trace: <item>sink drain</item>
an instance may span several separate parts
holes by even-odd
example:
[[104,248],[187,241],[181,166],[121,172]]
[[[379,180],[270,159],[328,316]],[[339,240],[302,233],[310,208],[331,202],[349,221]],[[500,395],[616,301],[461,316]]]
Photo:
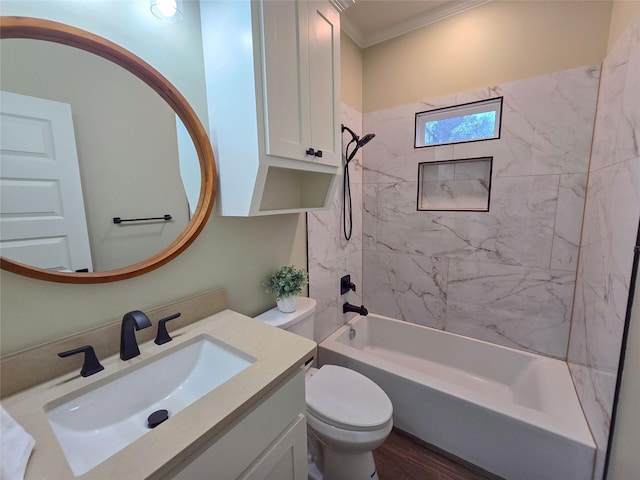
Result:
[[168,419],[169,415],[168,416],[168,411],[164,409],[161,409],[154,412],[150,415],[147,420],[147,424],[148,428],[154,428]]

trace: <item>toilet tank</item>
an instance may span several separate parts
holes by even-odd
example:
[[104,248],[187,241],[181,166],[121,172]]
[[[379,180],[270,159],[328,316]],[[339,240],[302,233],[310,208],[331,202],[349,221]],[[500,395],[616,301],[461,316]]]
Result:
[[281,312],[275,307],[254,318],[270,325],[287,330],[292,333],[297,334],[312,340],[314,339],[314,326],[316,302],[314,299],[306,297],[299,297],[297,310],[289,314]]

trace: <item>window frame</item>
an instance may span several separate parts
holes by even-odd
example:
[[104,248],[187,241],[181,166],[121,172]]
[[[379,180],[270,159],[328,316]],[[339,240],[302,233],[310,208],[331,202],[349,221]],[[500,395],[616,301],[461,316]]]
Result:
[[[414,148],[424,148],[456,144],[500,139],[501,135],[503,103],[503,96],[482,100],[419,112],[415,113],[414,140]],[[477,139],[473,139],[429,144],[424,144],[424,132],[425,124],[432,121],[461,117],[467,115],[490,112],[496,111],[496,121],[494,127],[494,136]],[[494,108],[482,108],[488,106]]]

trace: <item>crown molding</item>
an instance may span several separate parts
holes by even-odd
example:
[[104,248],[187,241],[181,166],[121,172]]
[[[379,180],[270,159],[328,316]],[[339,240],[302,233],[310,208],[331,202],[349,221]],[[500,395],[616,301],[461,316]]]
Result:
[[450,17],[464,12],[493,1],[491,0],[466,0],[468,1],[451,2],[409,19],[393,26],[371,35],[365,36],[355,24],[344,16],[341,20],[341,27],[344,31],[359,47],[363,49],[402,35]]
[[347,17],[341,16],[341,30],[345,33],[362,49],[364,49],[365,39],[362,34],[360,29]]

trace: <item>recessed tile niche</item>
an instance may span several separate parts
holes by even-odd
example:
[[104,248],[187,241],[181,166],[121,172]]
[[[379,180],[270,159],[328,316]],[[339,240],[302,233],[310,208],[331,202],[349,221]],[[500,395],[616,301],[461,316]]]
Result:
[[420,163],[418,173],[418,196],[417,209],[421,211],[489,211],[492,163],[494,157],[480,157],[437,162]]

